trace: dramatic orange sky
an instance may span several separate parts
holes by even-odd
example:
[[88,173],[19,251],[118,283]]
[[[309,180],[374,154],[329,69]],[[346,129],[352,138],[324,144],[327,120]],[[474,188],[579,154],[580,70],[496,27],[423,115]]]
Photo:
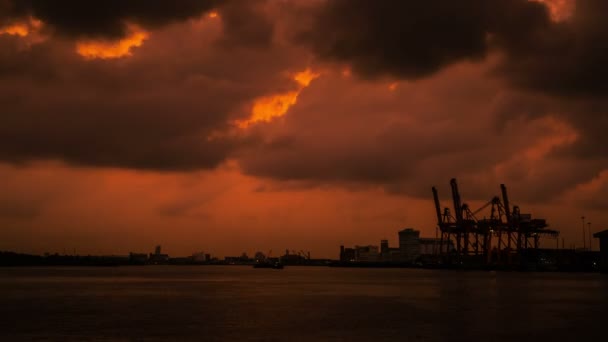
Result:
[[603,196],[608,188],[607,116],[608,35],[606,0],[463,0],[451,2],[435,0],[388,1],[346,0],[285,1],[185,0],[180,2],[127,0],[71,1],[61,6],[46,0],[0,0],[0,249],[31,253],[126,254],[130,251],[150,252],[157,243],[174,256],[203,251],[219,257],[272,250],[275,255],[287,249],[310,251],[313,257],[337,257],[339,245],[376,244],[385,237],[395,246],[398,229],[413,227],[430,237],[436,232],[430,186],[438,186],[444,207],[449,205],[449,179],[458,178],[464,200],[475,209],[499,193],[501,183],[507,184],[512,202],[561,231],[567,245],[582,246],[581,215],[586,216],[594,232],[606,228],[608,204]]

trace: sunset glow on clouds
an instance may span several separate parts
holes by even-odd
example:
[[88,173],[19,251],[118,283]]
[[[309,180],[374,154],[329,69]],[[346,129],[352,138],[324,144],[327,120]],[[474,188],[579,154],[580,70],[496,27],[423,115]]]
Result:
[[78,54],[87,59],[108,59],[126,57],[132,55],[132,49],[141,46],[149,36],[147,32],[140,30],[134,28],[128,36],[117,41],[105,41],[97,40],[78,42],[76,48]]
[[299,89],[297,90],[275,95],[261,97],[255,100],[253,106],[251,113],[251,117],[247,120],[237,121],[237,125],[241,128],[245,128],[257,122],[268,122],[278,117],[285,115],[291,106],[295,105],[299,94],[304,88],[308,87],[313,80],[321,75],[313,72],[309,69],[293,74],[293,80],[299,84]]
[[4,26],[0,25],[0,35],[4,34],[17,36],[22,37],[26,37],[32,33],[35,33],[40,30],[43,24],[40,20],[31,17],[26,20],[24,20],[10,24]]
[[435,231],[430,186],[438,185],[443,202],[449,200],[448,179],[458,177],[466,201],[482,205],[497,193],[499,184],[506,183],[514,202],[548,221],[574,243],[579,235],[573,230],[583,212],[598,224],[608,221],[601,192],[607,187],[608,161],[605,151],[608,122],[606,43],[608,25],[601,14],[608,10],[607,0],[504,0],[480,8],[478,0],[441,1],[437,0],[376,2],[367,0],[297,1],[216,1],[150,2],[106,1],[74,2],[74,6],[56,12],[38,2],[7,0],[15,5],[0,14],[0,96],[4,108],[0,121],[0,223],[0,250],[59,251],[66,244],[90,245],[93,253],[119,253],[160,243],[172,254],[189,254],[198,248],[225,255],[258,249],[305,249],[317,256],[334,257],[338,244],[369,244],[386,237],[393,240],[398,229],[411,225],[428,236]]
[[0,27],[0,34],[4,34],[15,35],[23,37],[28,35],[29,33],[29,29],[26,25],[22,24],[15,24],[4,27]]
[[547,5],[550,11],[552,19],[557,21],[561,21],[566,20],[571,17],[575,8],[576,4],[576,0],[529,0],[532,1],[536,1]]

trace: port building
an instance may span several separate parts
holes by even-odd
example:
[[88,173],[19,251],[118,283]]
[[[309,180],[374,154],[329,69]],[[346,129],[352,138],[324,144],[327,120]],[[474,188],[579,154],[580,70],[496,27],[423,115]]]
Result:
[[439,253],[447,253],[452,252],[454,248],[453,244],[447,242],[441,243],[441,239],[437,238],[419,238],[420,248],[420,255],[422,256],[431,255],[435,255]]
[[167,254],[162,253],[162,250],[160,245],[156,245],[154,253],[149,253],[149,262],[153,264],[165,264],[169,262],[169,255]]
[[593,234],[594,238],[598,238],[600,242],[600,271],[604,273],[608,273],[608,230],[606,230]]
[[361,262],[376,262],[380,261],[380,254],[378,246],[370,245],[364,246],[355,246],[354,251],[355,249],[355,260]]
[[343,262],[354,262],[355,260],[355,249],[353,248],[345,248],[342,244],[340,247],[340,261]]
[[380,247],[373,245],[358,245],[353,248],[346,248],[340,245],[340,262],[361,262],[366,263],[371,262],[412,264],[424,259],[431,259],[439,253],[441,246],[446,253],[454,249],[453,244],[444,242],[442,246],[440,239],[434,238],[420,238],[420,231],[410,228],[406,228],[398,232],[398,247],[390,247],[388,239],[384,239],[380,241]]
[[420,255],[420,231],[416,230],[412,228],[407,228],[398,232],[399,240],[399,248],[401,255],[401,262],[413,262],[417,260]]

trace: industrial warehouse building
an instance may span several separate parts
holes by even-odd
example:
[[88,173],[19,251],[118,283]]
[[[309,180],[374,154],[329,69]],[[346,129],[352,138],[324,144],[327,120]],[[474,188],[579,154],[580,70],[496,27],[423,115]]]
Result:
[[600,241],[600,271],[604,273],[608,273],[608,230],[606,230],[593,234],[594,238],[598,238]]
[[[418,261],[422,258],[432,256],[437,254],[441,245],[440,240],[435,238],[420,238],[420,231],[411,228],[407,228],[398,232],[399,244],[397,248],[393,248],[389,247],[388,239],[381,240],[380,247],[372,245],[356,246],[353,248],[340,247],[340,262],[379,262],[402,263],[414,263]],[[453,244],[444,242],[442,250],[446,252],[453,249]]]

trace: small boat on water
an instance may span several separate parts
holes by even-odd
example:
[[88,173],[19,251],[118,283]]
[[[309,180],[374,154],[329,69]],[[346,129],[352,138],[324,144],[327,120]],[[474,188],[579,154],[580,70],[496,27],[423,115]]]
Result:
[[264,268],[279,269],[283,269],[283,264],[279,261],[274,261],[276,262],[270,261],[258,261],[260,262],[256,262],[253,267],[256,268]]

